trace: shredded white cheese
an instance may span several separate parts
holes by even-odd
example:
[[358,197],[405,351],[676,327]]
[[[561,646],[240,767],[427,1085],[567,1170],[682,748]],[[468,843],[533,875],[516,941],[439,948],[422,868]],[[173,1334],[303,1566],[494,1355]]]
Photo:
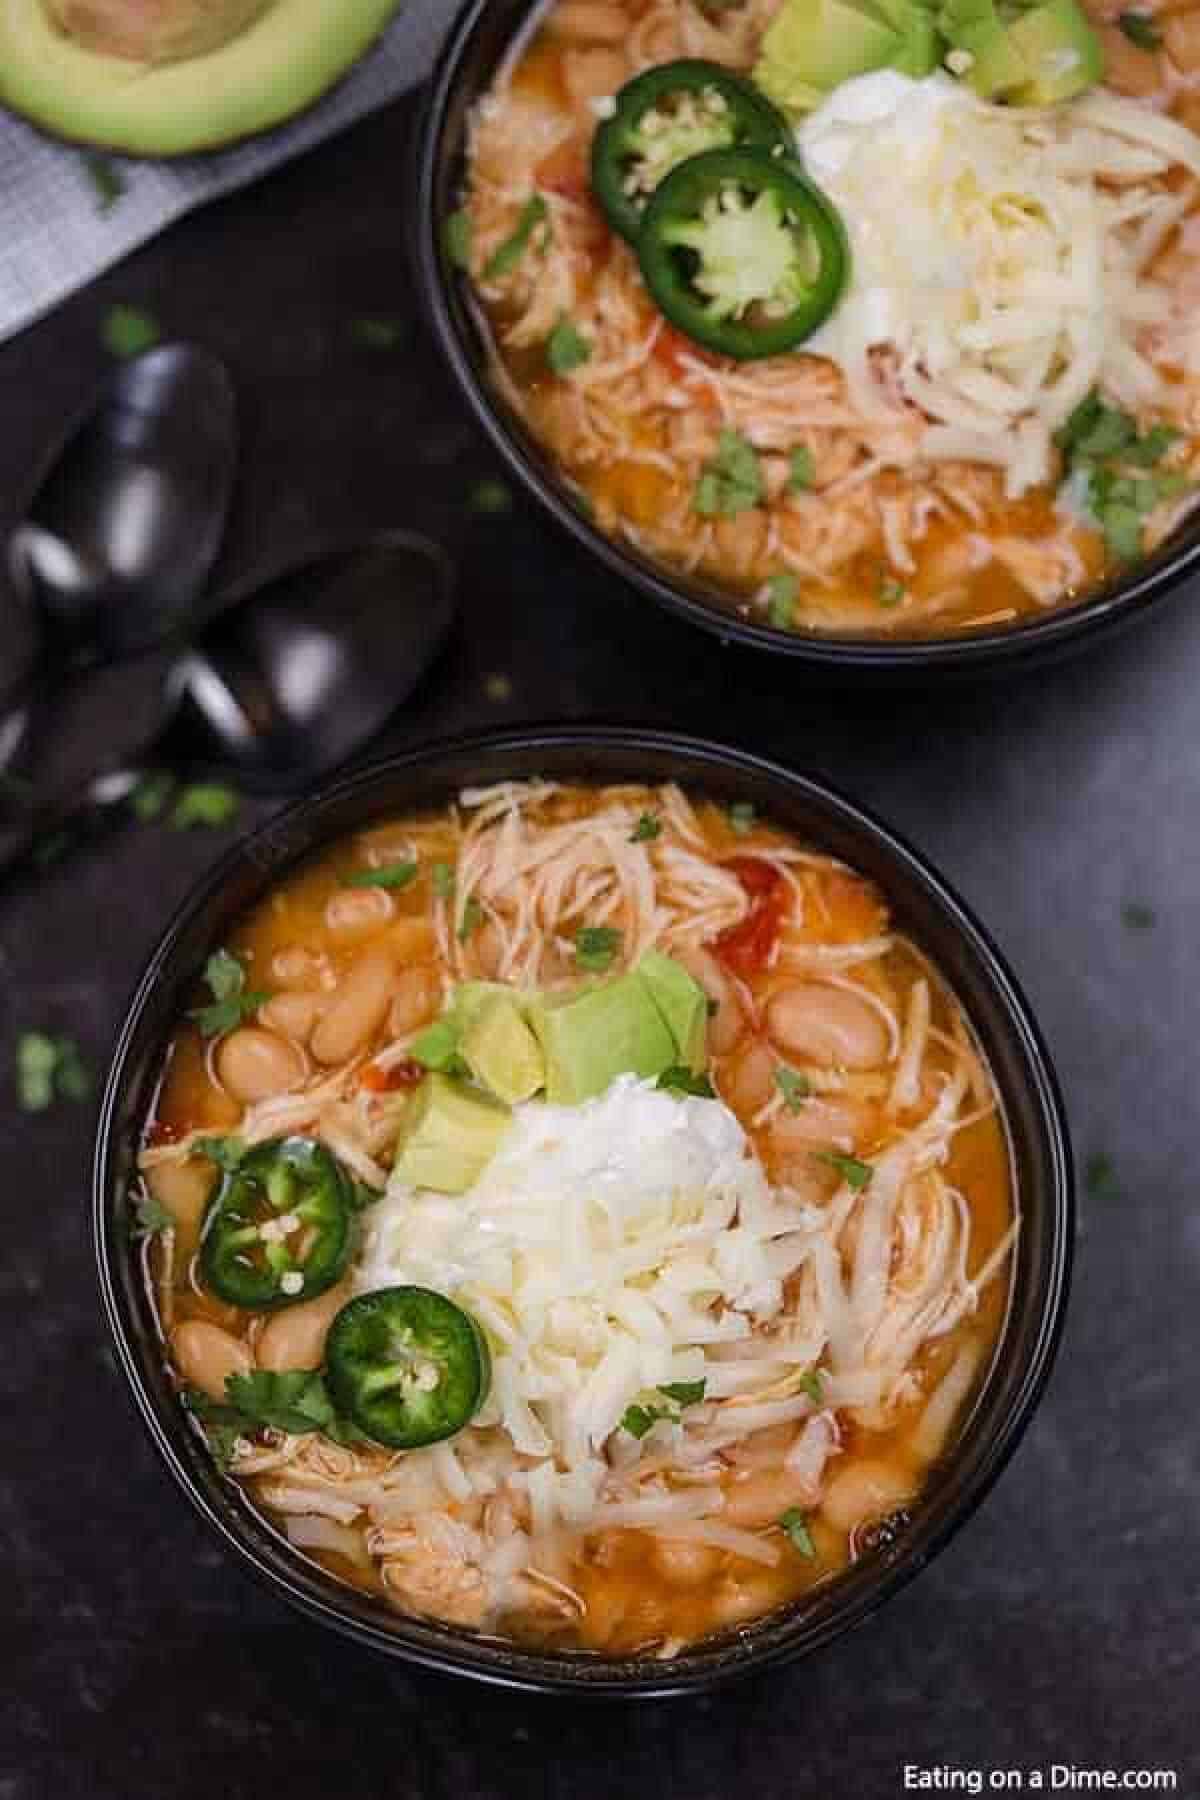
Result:
[[1005,471],[1006,491],[1014,497],[1050,477],[1052,433],[1096,384],[1129,410],[1139,411],[1163,399],[1164,381],[1145,351],[1146,334],[1171,318],[1170,296],[1145,270],[1179,212],[1180,198],[1161,185],[1173,165],[1200,179],[1200,139],[1178,122],[1102,90],[1056,108],[1024,109],[990,106],[943,72],[918,82],[886,70],[843,84],[801,127],[800,144],[808,171],[840,208],[852,246],[852,279],[844,301],[806,347],[839,363],[854,393],[881,402],[869,361],[872,350],[886,346],[898,357],[898,392],[932,421],[919,447],[925,457],[991,463]]

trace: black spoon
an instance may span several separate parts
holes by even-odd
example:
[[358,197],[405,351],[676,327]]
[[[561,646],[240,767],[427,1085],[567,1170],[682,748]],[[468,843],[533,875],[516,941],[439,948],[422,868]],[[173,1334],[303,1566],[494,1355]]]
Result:
[[[74,683],[56,720],[54,766],[39,771],[36,795],[9,792],[7,831],[0,820],[0,870],[22,860],[38,840],[64,832],[88,836],[111,820],[153,762],[179,770],[224,774],[250,790],[302,790],[363,747],[413,692],[444,642],[455,613],[451,566],[443,551],[423,537],[397,530],[350,542],[327,543],[229,593],[195,642],[166,666],[151,659],[140,699],[129,692],[133,672],[127,664],[113,674],[110,694],[96,678]],[[96,768],[93,745],[106,734],[112,747],[106,767]],[[123,716],[115,745],[113,712]]]
[[196,346],[177,344],[151,350],[120,367],[50,455],[25,516],[11,534],[5,556],[6,574],[25,617],[18,622],[24,643],[23,667],[10,665],[0,686],[8,690],[10,709],[29,702],[74,668],[131,654],[165,639],[188,624],[204,592],[223,536],[237,460],[237,435],[232,382],[222,362]]

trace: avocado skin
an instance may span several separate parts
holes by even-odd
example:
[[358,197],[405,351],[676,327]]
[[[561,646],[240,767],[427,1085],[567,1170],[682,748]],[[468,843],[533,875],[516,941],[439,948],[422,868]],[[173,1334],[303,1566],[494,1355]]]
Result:
[[400,0],[279,0],[233,40],[205,55],[152,67],[86,50],[60,36],[38,0],[0,0],[0,103],[52,136],[133,156],[164,158],[224,147],[275,127],[311,105],[362,57],[396,10]]

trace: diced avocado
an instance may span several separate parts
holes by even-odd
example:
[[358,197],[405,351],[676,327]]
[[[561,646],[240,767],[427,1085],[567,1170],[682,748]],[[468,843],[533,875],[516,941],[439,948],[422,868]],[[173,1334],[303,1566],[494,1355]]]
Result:
[[443,1075],[431,1072],[413,1092],[402,1115],[394,1171],[409,1184],[446,1193],[462,1193],[472,1186],[494,1155],[507,1128],[511,1116],[507,1107]]
[[[891,23],[882,8],[849,0],[786,0],[764,35],[754,77],[756,84],[789,115],[798,116],[813,110],[837,85],[880,67],[899,66],[895,59],[904,53],[905,33]],[[907,0],[894,0],[898,11]],[[915,12],[916,0],[907,1]]]
[[476,1009],[461,1038],[461,1053],[476,1080],[490,1092],[509,1104],[516,1104],[528,1099],[542,1087],[545,1077],[545,1064],[542,1049],[525,1018],[518,1002],[509,992],[486,996]]
[[502,983],[479,980],[473,980],[462,983],[455,987],[450,997],[448,1012],[462,1029],[466,1029],[479,1012],[490,1000],[500,996],[518,1000],[518,991]]
[[1099,38],[1075,0],[1047,0],[1031,7],[997,5],[997,0],[944,0],[937,22],[952,51],[964,52],[972,60],[962,75],[980,97],[1023,105],[1044,105],[1066,100],[1090,87],[1103,76],[1103,56]]
[[708,1002],[706,993],[682,965],[670,956],[651,950],[644,955],[637,966],[636,973],[647,986],[673,1037],[676,1049],[676,1061],[695,1074],[701,1074],[707,1066],[706,1042]]
[[923,0],[873,0],[873,7],[897,33],[900,39],[900,46],[887,65],[912,79],[920,79],[932,73],[939,66],[942,46],[933,11]]
[[1048,105],[1063,102],[1081,93],[1102,79],[1104,62],[1100,38],[1075,0],[1045,0],[1044,4],[1029,8],[1010,27],[1010,40],[1028,70],[1028,81],[1012,95],[1015,102],[1022,105]]
[[678,1052],[672,1034],[646,983],[632,971],[600,986],[560,999],[550,995],[530,1006],[530,1022],[544,1052],[546,1098],[553,1103],[576,1104],[604,1092],[618,1075],[629,1072],[645,1077],[657,1076],[676,1061]]
[[398,0],[182,0],[153,5],[75,0],[4,0],[0,7],[0,102],[54,135],[139,156],[172,156],[225,145],[274,126],[310,105],[363,55],[395,10]]

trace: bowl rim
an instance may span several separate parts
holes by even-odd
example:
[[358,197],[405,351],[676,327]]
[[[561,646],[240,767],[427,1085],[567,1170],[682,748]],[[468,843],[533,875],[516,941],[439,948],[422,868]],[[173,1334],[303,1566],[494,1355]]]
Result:
[[[637,553],[598,529],[571,500],[565,483],[525,426],[490,389],[459,326],[451,295],[458,276],[445,259],[436,196],[449,110],[477,30],[496,8],[497,0],[464,0],[446,37],[419,110],[412,141],[416,201],[409,229],[410,250],[428,323],[462,397],[510,474],[543,505],[557,525],[612,573],[674,615],[720,638],[845,675],[923,674],[933,669],[976,675],[1005,666],[1055,658],[1134,623],[1141,613],[1175,596],[1200,565],[1200,505],[1146,558],[1084,599],[1006,627],[923,639],[885,640],[863,636],[788,632],[744,617],[703,596],[705,585]],[[547,0],[512,0],[520,10],[513,36]]]
[[[817,1651],[866,1620],[939,1553],[982,1502],[1013,1455],[1043,1394],[1062,1336],[1073,1259],[1075,1220],[1073,1164],[1065,1112],[1051,1057],[1028,1004],[1001,951],[961,897],[907,840],[823,778],[801,773],[770,759],[707,738],[624,725],[549,723],[450,736],[368,762],[285,809],[240,840],[187,894],[162,932],[131,995],[116,1041],[97,1119],[92,1171],[91,1219],[93,1248],[105,1322],[136,1411],[169,1473],[206,1525],[259,1583],[318,1624],[400,1661],[521,1691],[591,1697],[655,1698],[694,1694]],[[706,776],[741,774],[826,814],[903,876],[969,953],[974,971],[997,1002],[1037,1119],[1032,1134],[1045,1169],[1048,1247],[1040,1273],[1036,1319],[1014,1390],[979,1450],[973,1474],[915,1545],[904,1541],[888,1561],[873,1562],[853,1600],[814,1625],[799,1609],[783,1609],[770,1642],[718,1640],[665,1663],[532,1652],[398,1615],[353,1616],[354,1592],[292,1550],[269,1523],[266,1530],[286,1547],[292,1567],[274,1566],[213,1500],[180,1450],[190,1426],[177,1406],[172,1416],[149,1386],[116,1274],[130,1257],[129,1239],[114,1215],[113,1198],[127,1186],[119,1167],[119,1118],[146,1014],[162,981],[174,978],[182,939],[201,924],[237,877],[255,869],[258,896],[353,825],[322,823],[314,838],[302,837],[304,825],[377,786],[419,777],[428,766],[542,751],[676,758],[689,765],[684,779],[703,788]],[[228,1483],[204,1455],[205,1483],[223,1496]]]

